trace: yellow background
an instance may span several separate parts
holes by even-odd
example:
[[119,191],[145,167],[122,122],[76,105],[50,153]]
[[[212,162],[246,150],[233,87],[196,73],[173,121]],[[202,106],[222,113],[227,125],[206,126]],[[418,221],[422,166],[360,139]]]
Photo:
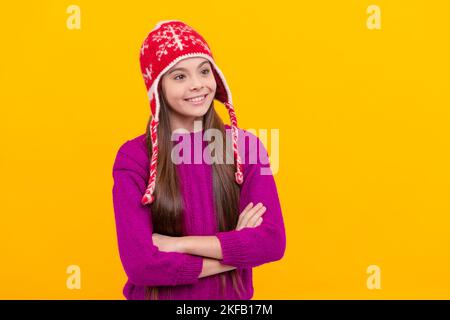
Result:
[[[181,19],[205,36],[230,86],[240,128],[280,129],[280,166],[276,177],[287,233],[287,249],[283,260],[254,268],[255,299],[415,299],[450,299],[449,100],[449,4],[445,1],[355,1],[277,1],[273,3],[257,1],[126,1],[38,1],[2,3],[0,18],[1,47],[0,56],[0,213],[0,299],[123,299],[122,288],[126,279],[118,254],[112,200],[112,166],[118,147],[125,141],[143,133],[149,116],[149,106],[139,66],[139,47],[146,36],[159,20]],[[81,8],[81,30],[68,30],[66,8],[73,3]],[[366,8],[373,3],[381,8],[381,30],[368,30]],[[81,290],[68,290],[66,267],[77,264],[81,269]],[[381,267],[381,290],[369,290],[366,285],[368,265]],[[223,120],[230,123],[225,108],[216,101]]]

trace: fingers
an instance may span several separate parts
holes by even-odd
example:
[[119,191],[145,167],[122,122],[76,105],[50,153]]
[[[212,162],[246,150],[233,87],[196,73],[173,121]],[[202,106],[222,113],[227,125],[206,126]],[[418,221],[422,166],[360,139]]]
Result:
[[259,220],[263,218],[261,216],[265,213],[266,209],[266,207],[262,206],[259,210],[255,212],[251,218],[249,220],[247,224],[247,226],[254,227]]
[[244,209],[243,211],[245,211],[251,208],[252,206],[253,208],[253,202],[250,202]]
[[256,206],[249,208],[249,206],[246,207],[246,208],[241,215],[239,224],[238,224],[241,228],[248,227],[253,227],[258,221],[258,220],[261,216],[266,210],[262,203],[258,203]]
[[[258,203],[255,207],[251,206],[249,209],[249,206],[246,207],[240,217],[240,222],[241,228],[246,227],[247,225],[247,223],[250,217],[249,215],[251,214],[252,210],[256,210],[260,207],[261,203]],[[249,204],[253,205],[253,203],[248,204],[251,205]]]
[[248,210],[250,210],[253,206],[253,202],[250,202],[244,209],[239,216],[238,222],[238,226],[240,225],[243,218]]

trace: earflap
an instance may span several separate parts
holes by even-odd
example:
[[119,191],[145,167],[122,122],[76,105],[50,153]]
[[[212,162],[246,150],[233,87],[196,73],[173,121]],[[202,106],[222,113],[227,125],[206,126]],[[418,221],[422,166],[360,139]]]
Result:
[[215,62],[212,58],[208,57],[212,66],[213,72],[214,77],[217,85],[215,98],[219,101],[223,103],[228,103],[232,104],[232,95],[224,76],[222,72]]
[[217,85],[216,90],[215,98],[219,101],[223,103],[227,102],[228,100],[227,92],[224,85],[222,80],[215,68],[213,65],[213,74]]
[[156,113],[156,98],[154,94],[152,92],[152,96],[150,100],[150,106],[152,117],[154,117]]

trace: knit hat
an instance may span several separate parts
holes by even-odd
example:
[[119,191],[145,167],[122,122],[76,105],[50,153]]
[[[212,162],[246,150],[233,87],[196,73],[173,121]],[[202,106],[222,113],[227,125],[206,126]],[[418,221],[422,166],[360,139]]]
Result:
[[147,188],[141,202],[143,205],[150,204],[155,200],[153,195],[155,188],[158,153],[158,141],[157,130],[159,121],[160,99],[158,92],[158,86],[162,77],[170,68],[183,59],[195,57],[202,57],[208,59],[211,65],[217,86],[214,98],[225,105],[228,111],[231,122],[233,146],[233,150],[236,163],[236,168],[235,179],[238,184],[242,184],[243,180],[242,166],[240,157],[238,153],[238,129],[236,117],[232,103],[232,96],[223,74],[216,64],[210,49],[205,39],[192,28],[179,20],[166,20],[158,22],[145,39],[141,46],[140,53],[140,63],[143,76],[148,94],[152,117],[150,124],[150,128],[152,147],[152,153],[150,165],[150,174]]

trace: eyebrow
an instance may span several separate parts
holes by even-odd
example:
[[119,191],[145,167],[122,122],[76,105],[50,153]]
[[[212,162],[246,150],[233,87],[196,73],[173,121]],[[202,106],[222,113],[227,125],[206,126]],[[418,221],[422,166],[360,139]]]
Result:
[[[166,74],[168,75],[174,72],[174,71],[181,70],[187,71],[187,69],[185,68],[180,68],[182,67],[173,69]],[[203,61],[202,64],[201,62],[197,68],[199,68],[204,64],[209,62],[209,60],[205,60],[207,61]]]

